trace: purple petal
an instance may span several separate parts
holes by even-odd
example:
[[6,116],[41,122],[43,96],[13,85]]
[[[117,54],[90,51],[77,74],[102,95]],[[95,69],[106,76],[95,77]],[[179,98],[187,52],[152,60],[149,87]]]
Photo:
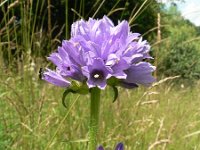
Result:
[[93,80],[89,79],[88,78],[87,84],[89,88],[92,88],[97,86],[97,82],[96,84]]
[[97,82],[97,87],[103,90],[105,89],[107,84],[106,81],[107,80],[104,80],[100,82]]
[[113,37],[116,37],[112,40],[118,39],[122,40],[122,41],[124,44],[128,35],[128,33],[130,29],[127,21],[122,21],[122,22],[112,29],[111,32],[111,33],[116,36]]
[[131,57],[123,57],[124,59],[127,63],[128,64],[130,65],[138,63],[142,61],[143,59],[143,55],[141,54],[136,54]]
[[127,77],[126,73],[123,71],[129,68],[131,66],[126,62],[127,61],[122,58],[121,59],[118,59],[115,64],[116,65],[114,65],[111,67],[113,71],[112,76],[113,76],[119,79],[126,79]]
[[74,37],[78,36],[79,35],[83,36],[84,38],[88,40],[89,38],[88,34],[89,30],[88,32],[88,26],[86,22],[82,19],[81,20],[74,22],[71,27],[71,36]]
[[90,76],[90,74],[88,66],[84,66],[83,65],[82,70],[83,75],[87,77],[88,79]]
[[48,57],[47,58],[47,59],[54,63],[56,66],[60,66],[62,63],[62,59],[58,53],[53,53]]
[[132,33],[130,32],[127,39],[127,43],[130,43],[134,41],[134,40],[138,40],[140,35],[139,33]]
[[149,44],[145,39],[143,42],[141,37],[138,42],[138,46],[139,44],[137,51],[139,53],[143,53],[141,54],[147,55],[150,50],[150,45]]
[[123,56],[131,58],[132,57],[135,55],[142,55],[142,57],[137,61],[142,61],[142,60],[147,58],[148,60],[149,58],[152,59],[152,56],[151,58],[149,54],[148,54],[150,50],[150,46],[147,41],[142,41],[142,38],[141,38],[137,41],[135,41],[131,42],[124,52],[123,55]]
[[121,72],[117,72],[112,74],[112,76],[116,77],[118,79],[126,79],[127,78],[127,74],[122,71]]
[[104,150],[103,146],[100,145],[96,150]]
[[68,63],[70,62],[68,53],[67,52],[63,47],[58,47],[58,53],[62,60]]
[[124,146],[123,143],[118,143],[115,149],[116,150],[124,150]]
[[125,82],[130,83],[134,83],[138,84],[147,85],[147,86],[154,82],[155,80],[155,79],[151,74],[155,69],[156,68],[149,63],[147,62],[141,62],[137,64],[134,64],[127,70],[124,72],[127,74],[127,78],[126,78]]
[[114,27],[114,25],[112,21],[106,16],[104,14],[103,21],[106,23],[104,24],[111,26],[109,27]]
[[67,51],[69,58],[71,62],[72,63],[76,65],[83,65],[84,63],[82,57],[80,56],[83,56],[79,54],[81,53],[78,49],[79,43],[75,43],[68,41],[64,40],[62,43],[62,47]]
[[56,72],[49,69],[47,69],[47,71],[43,73],[43,75],[42,79],[47,81],[48,82],[57,86],[64,87],[68,87],[70,86],[70,82],[65,79],[59,74]]
[[145,57],[141,54],[134,54],[133,56],[132,54],[131,60],[131,64],[133,64],[134,62],[134,64],[139,62],[143,60],[144,58],[142,57]]
[[119,57],[115,54],[111,53],[113,54],[108,55],[108,57],[106,63],[107,66],[112,66],[116,64],[116,62],[120,61],[119,60]]

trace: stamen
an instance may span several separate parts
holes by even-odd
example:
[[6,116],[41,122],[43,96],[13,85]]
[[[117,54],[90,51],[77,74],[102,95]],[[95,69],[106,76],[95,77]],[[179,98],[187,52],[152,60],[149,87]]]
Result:
[[96,79],[100,77],[100,75],[98,74],[96,74],[95,73],[94,78],[96,78]]

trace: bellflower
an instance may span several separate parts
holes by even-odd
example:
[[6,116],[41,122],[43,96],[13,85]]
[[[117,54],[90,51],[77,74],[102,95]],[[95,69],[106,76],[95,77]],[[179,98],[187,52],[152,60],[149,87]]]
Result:
[[[127,21],[120,22],[115,26],[113,22],[107,17],[105,16],[101,19],[93,19],[91,18],[87,21],[82,19],[72,24],[71,29],[71,38],[68,40],[63,40],[62,45],[58,47],[57,51],[52,53],[48,58],[56,67],[55,71],[48,69],[45,70],[42,75],[42,79],[57,86],[66,88],[62,100],[64,106],[66,106],[64,102],[65,98],[68,93],[74,93],[85,94],[90,93],[91,98],[89,134],[89,142],[88,146],[90,150],[96,149],[98,138],[97,139],[99,117],[100,101],[100,95],[101,89],[105,89],[107,85],[111,86],[115,92],[114,101],[115,101],[118,95],[117,85],[119,86],[130,89],[138,86],[139,84],[148,86],[156,80],[152,77],[152,73],[156,68],[146,61],[146,59],[153,59],[149,54],[150,46],[146,40],[143,40],[139,33],[132,33]],[[119,143],[115,149],[116,150],[124,150],[123,143]],[[102,145],[97,150],[103,150]]]
[[43,73],[43,79],[57,86],[66,87],[70,87],[72,81],[76,81],[82,84],[86,84],[88,88],[97,87],[103,90],[110,83],[109,80],[113,80],[117,81],[110,86],[121,86],[127,88],[133,88],[138,86],[138,84],[145,85],[149,85],[156,80],[151,75],[155,68],[153,65],[143,60],[151,58],[149,54],[150,46],[147,41],[143,40],[139,33],[132,33],[129,26],[127,21],[123,21],[119,23],[115,26],[111,20],[105,16],[101,19],[93,19],[91,18],[87,21],[82,19],[72,24],[71,29],[71,39],[63,41],[61,47],[58,47],[57,52],[52,53],[48,58],[56,67],[55,71],[48,69]]

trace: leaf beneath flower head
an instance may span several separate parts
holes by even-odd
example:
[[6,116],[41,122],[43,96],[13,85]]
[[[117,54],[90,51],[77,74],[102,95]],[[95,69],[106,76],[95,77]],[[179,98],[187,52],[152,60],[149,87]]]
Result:
[[72,81],[71,84],[70,88],[66,89],[64,93],[63,92],[62,101],[63,106],[67,108],[65,101],[66,100],[66,96],[70,93],[77,94],[78,93],[79,94],[83,94],[84,95],[89,93],[89,90],[86,84],[81,84],[83,85],[78,84],[78,82]]
[[115,102],[118,97],[118,91],[117,87],[113,86],[112,86],[114,93],[114,97],[113,104]]
[[64,91],[66,92],[63,93],[62,99],[62,103],[65,108],[67,108],[66,103],[65,104],[66,97],[69,93],[73,93],[73,94],[77,92],[71,89],[68,89]]

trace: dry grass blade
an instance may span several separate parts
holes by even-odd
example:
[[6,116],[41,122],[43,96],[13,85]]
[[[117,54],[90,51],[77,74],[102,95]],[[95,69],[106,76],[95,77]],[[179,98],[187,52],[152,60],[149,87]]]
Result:
[[8,6],[8,10],[9,10],[15,7],[19,4],[19,0],[16,0],[16,1],[12,3]]
[[169,38],[165,38],[163,39],[152,44],[151,43],[151,47],[153,47],[165,42],[171,40]]
[[83,19],[83,18],[80,13],[78,13],[75,9],[71,8],[71,12],[72,11],[78,16]]
[[33,130],[26,124],[22,122],[21,121],[21,125],[31,132],[33,132]]
[[109,16],[118,11],[122,11],[126,9],[124,8],[117,8],[113,10],[108,13],[107,16]]
[[[151,32],[152,32],[158,29],[157,25],[156,27],[152,28],[144,33],[144,34],[141,35],[144,36],[150,33]],[[169,25],[160,25],[160,27],[169,27]]]
[[49,38],[51,38],[51,27],[52,29],[51,20],[51,2],[52,1],[48,0],[48,4],[47,8],[48,12],[48,30]]
[[168,143],[171,141],[168,139],[163,139],[158,141],[157,141],[150,145],[148,149],[149,150],[151,150],[157,146],[161,144]]
[[148,95],[157,95],[161,93],[154,91],[153,91],[151,92],[149,92]]
[[109,12],[108,11],[107,17],[109,13],[110,15],[110,12],[114,11],[114,10],[120,1],[121,0],[118,0],[112,8]]
[[197,38],[193,38],[189,40],[185,41],[179,44],[187,44],[194,41],[199,40],[200,40],[200,37],[195,37]]
[[154,104],[158,103],[158,100],[153,100],[149,101],[145,101],[140,104],[142,105],[147,105]]
[[[168,135],[168,139],[170,140],[172,135],[176,128],[177,124],[176,122],[174,123],[173,123],[171,127]],[[165,150],[168,143],[164,143],[162,149],[163,150]]]
[[158,141],[159,139],[159,137],[161,133],[164,123],[164,118],[160,120],[160,126],[157,133],[155,141]]
[[4,0],[4,1],[0,3],[0,7],[4,5],[8,0]]
[[140,12],[144,6],[147,2],[149,0],[145,0],[143,3],[134,15],[135,16],[131,17],[130,21],[129,19],[129,24],[131,25],[135,19],[135,18]]
[[7,26],[11,24],[12,22],[13,24],[16,19],[16,16],[12,16],[5,26],[6,27],[3,27],[0,31],[0,35],[4,33],[3,32],[7,29]]
[[171,77],[168,77],[161,80],[153,84],[150,88],[157,86],[169,80],[173,80],[179,78],[181,76],[175,76]]
[[131,18],[133,15],[138,5],[137,3],[132,10],[132,11],[128,20],[131,20]]
[[93,15],[92,18],[94,18],[100,9],[103,5],[105,1],[106,0],[103,0]]
[[97,0],[93,5],[89,12],[87,13],[86,17],[87,19],[90,14],[94,9],[95,7],[96,9],[97,4],[98,6],[101,0]]
[[200,130],[195,132],[194,132],[184,136],[184,138],[186,138],[196,135],[200,134]]

